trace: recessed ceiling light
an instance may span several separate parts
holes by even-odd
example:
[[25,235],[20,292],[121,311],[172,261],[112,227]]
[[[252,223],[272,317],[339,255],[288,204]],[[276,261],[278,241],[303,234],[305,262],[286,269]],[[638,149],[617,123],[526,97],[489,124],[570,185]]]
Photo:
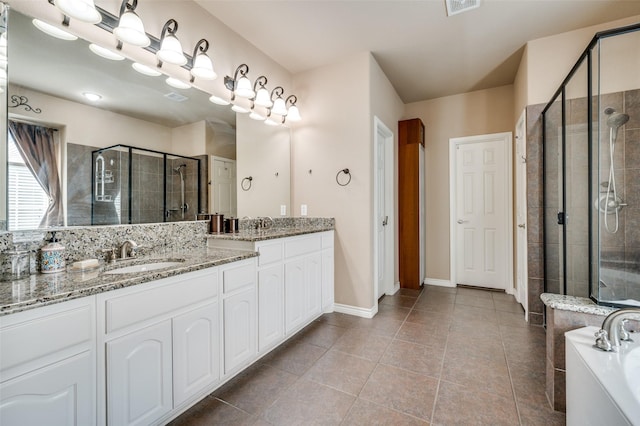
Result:
[[162,73],[148,66],[135,62],[132,65],[133,69],[142,74],[149,76],[160,76],[161,74]]
[[98,94],[89,92],[84,92],[83,95],[86,98],[91,101],[97,101],[102,99],[102,96]]
[[166,78],[166,83],[171,86],[180,89],[187,89],[191,87],[190,85],[178,79],[171,77]]
[[209,101],[215,104],[225,106],[230,104],[230,102],[224,99],[214,95],[212,95],[209,99]]
[[88,46],[92,52],[106,59],[118,61],[126,59],[125,57],[114,52],[101,46],[92,43]]
[[71,41],[76,40],[78,37],[70,33],[52,25],[45,22],[37,19],[32,20],[33,25],[37,27],[40,30],[49,35],[59,39]]

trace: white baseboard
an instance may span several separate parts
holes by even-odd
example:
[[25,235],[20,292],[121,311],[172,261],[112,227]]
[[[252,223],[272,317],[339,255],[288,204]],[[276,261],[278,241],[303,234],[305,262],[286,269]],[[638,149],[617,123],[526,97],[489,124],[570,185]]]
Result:
[[395,294],[399,291],[400,287],[400,283],[398,282],[396,282],[391,292],[386,292],[386,296],[387,295],[391,296]]
[[373,307],[368,309],[366,308],[362,308],[349,305],[334,303],[334,312],[336,312],[356,316],[366,318],[373,318],[377,314],[378,310],[377,304]]
[[437,279],[429,278],[425,278],[424,283],[424,284],[437,286],[446,287],[457,287],[453,284],[452,284],[450,280]]

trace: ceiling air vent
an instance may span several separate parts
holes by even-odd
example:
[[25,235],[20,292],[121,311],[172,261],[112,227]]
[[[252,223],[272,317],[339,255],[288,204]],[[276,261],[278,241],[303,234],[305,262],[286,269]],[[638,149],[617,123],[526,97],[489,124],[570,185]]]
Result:
[[176,102],[183,102],[189,99],[189,98],[180,94],[173,92],[171,92],[164,95],[164,96],[169,99]]
[[480,6],[481,0],[445,0],[447,12],[447,16],[451,16],[474,9],[479,8]]

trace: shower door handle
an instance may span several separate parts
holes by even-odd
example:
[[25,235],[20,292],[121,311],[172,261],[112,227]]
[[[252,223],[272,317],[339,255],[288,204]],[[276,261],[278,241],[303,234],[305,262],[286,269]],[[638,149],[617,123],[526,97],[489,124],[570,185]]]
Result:
[[523,223],[516,225],[520,228],[524,228],[527,226]]

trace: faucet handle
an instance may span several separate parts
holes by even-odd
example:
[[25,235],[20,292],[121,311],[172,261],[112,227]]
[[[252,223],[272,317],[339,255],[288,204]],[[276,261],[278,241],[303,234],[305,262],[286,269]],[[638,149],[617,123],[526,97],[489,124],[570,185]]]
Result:
[[623,319],[620,321],[619,328],[619,332],[620,340],[623,341],[629,341],[634,342],[631,338],[630,334],[625,328],[626,323],[627,325],[628,319]]
[[607,331],[603,329],[601,329],[595,333],[594,336],[596,339],[596,344],[595,342],[596,347],[597,347],[605,351],[612,351],[613,349],[611,342],[609,340]]
[[116,255],[115,248],[106,248],[108,249],[103,249],[99,251],[105,254],[105,261],[109,263],[116,263]]

